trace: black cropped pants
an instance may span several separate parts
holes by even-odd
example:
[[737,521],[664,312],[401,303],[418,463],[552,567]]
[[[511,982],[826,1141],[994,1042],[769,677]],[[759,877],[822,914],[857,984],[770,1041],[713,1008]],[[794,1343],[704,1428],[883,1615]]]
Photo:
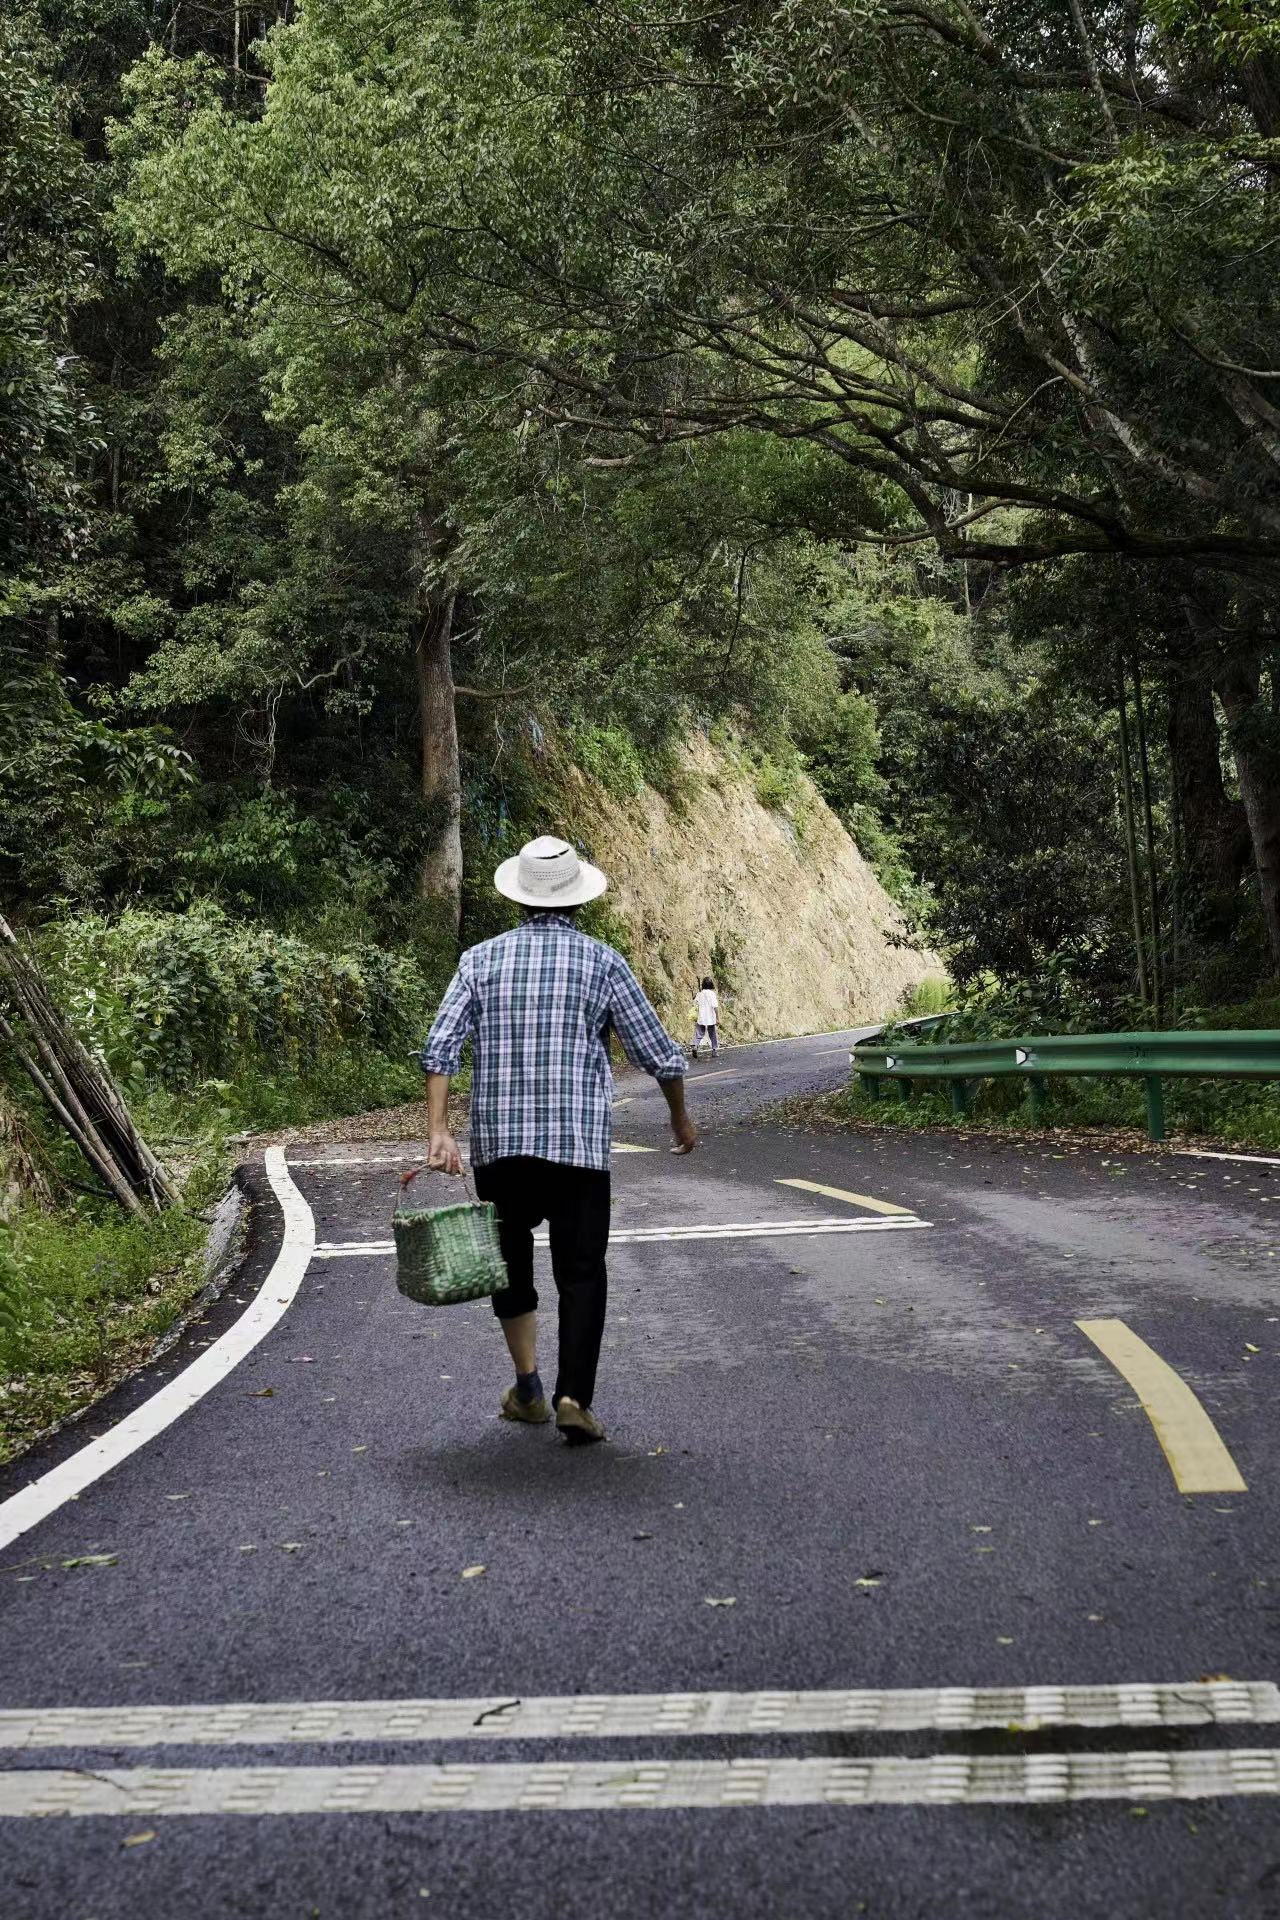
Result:
[[533,1279],[533,1229],[547,1221],[552,1270],[559,1298],[559,1358],[554,1401],[565,1395],[587,1408],[592,1402],[606,1314],[607,1292],[606,1254],[610,1227],[611,1193],[609,1172],[530,1157],[511,1157],[474,1168],[474,1185],[479,1198],[496,1204],[501,1248],[508,1275],[508,1287],[493,1296],[493,1309],[501,1321],[515,1318],[537,1309],[538,1298]]

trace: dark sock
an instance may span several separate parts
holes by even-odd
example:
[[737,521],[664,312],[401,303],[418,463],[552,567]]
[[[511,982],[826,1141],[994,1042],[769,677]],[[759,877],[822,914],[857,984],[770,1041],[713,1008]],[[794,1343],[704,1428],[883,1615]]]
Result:
[[517,1373],[516,1380],[517,1399],[523,1404],[529,1404],[543,1396],[544,1391],[539,1372],[536,1369],[526,1374]]

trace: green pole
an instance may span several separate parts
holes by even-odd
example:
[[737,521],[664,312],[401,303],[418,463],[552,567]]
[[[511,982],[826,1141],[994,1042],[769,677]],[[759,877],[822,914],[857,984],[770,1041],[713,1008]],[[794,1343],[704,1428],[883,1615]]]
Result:
[[1032,1123],[1037,1126],[1043,1124],[1046,1092],[1046,1083],[1041,1075],[1033,1075],[1028,1082],[1029,1089],[1030,1107]]
[[967,1114],[968,1106],[968,1083],[963,1079],[958,1079],[950,1082],[952,1112],[959,1117],[963,1117]]
[[1165,1124],[1162,1079],[1157,1075],[1145,1076],[1145,1083],[1148,1137],[1152,1141],[1162,1141],[1165,1137]]
[[875,1101],[879,1099],[881,1091],[880,1076],[868,1073],[859,1073],[859,1079],[860,1087],[870,1100]]

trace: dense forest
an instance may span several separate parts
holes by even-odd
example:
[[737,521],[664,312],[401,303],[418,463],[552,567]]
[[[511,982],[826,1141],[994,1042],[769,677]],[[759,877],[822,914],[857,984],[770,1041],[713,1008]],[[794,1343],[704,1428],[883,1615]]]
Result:
[[[805,767],[974,1005],[1063,1026],[1272,1022],[1266,998],[1280,964],[1280,328],[1275,297],[1280,173],[1280,7],[1272,0],[747,0],[282,0],[14,0],[0,25],[0,909],[41,956],[68,1015],[163,1130],[279,1120],[406,1092],[405,1052],[457,946],[497,928],[487,875],[548,811],[564,766],[663,786],[690,731],[719,729],[753,756],[778,804]],[[0,1126],[27,1167],[50,1151],[11,1061],[0,1076]]]

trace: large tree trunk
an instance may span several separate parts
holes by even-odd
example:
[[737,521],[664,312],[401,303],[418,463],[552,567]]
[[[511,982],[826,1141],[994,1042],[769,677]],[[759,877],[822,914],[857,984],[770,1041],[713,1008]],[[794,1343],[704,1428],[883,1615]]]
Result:
[[456,938],[461,926],[462,853],[460,828],[461,782],[452,657],[454,595],[440,587],[423,588],[420,595],[416,647],[422,749],[422,793],[432,808],[432,841],[422,866],[421,886],[424,897],[438,903]]
[[1227,900],[1235,896],[1250,856],[1250,831],[1241,802],[1228,794],[1222,774],[1220,734],[1210,681],[1202,668],[1178,662],[1172,666],[1168,683],[1168,747],[1185,870],[1200,897]]
[[1214,680],[1225,713],[1260,886],[1261,901],[1273,961],[1280,970],[1280,749],[1275,738],[1275,722],[1260,697],[1260,662],[1257,656],[1235,655],[1220,665]]

